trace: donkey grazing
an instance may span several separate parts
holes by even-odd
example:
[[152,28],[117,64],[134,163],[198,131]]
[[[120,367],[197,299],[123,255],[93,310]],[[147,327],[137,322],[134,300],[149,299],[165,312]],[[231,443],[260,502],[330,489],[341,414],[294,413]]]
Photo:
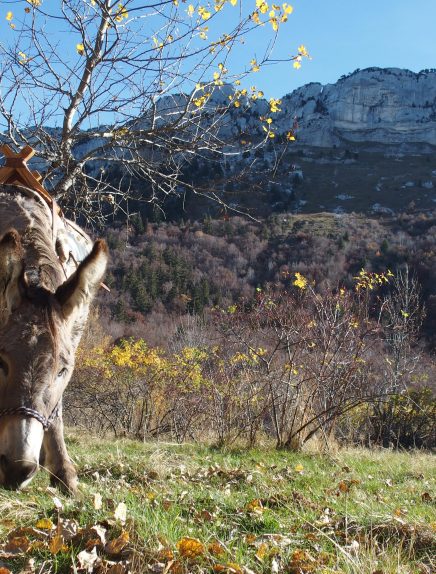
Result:
[[[51,482],[74,494],[77,487],[77,474],[67,452],[63,435],[62,408],[62,395],[72,375],[75,354],[89,310],[89,305],[99,286],[105,272],[108,256],[106,242],[99,240],[85,249],[88,253],[77,267],[65,241],[72,236],[67,231],[69,223],[55,215],[38,195],[30,190],[8,185],[0,185],[0,485],[12,488],[22,487],[30,481],[42,460],[51,474]],[[90,241],[86,235],[79,231],[83,241]]]

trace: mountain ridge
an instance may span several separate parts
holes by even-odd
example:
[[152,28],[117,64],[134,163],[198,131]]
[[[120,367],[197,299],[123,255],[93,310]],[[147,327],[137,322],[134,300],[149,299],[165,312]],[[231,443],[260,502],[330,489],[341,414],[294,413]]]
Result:
[[[308,83],[281,98],[280,111],[270,114],[277,135],[285,134],[297,122],[297,144],[326,148],[368,144],[372,151],[392,146],[404,153],[416,151],[430,154],[436,144],[436,70],[423,70],[417,73],[405,69],[373,67],[355,71],[340,78],[335,84]],[[232,127],[229,123],[221,135],[230,135],[229,130],[235,135],[237,130],[245,133],[262,135],[262,125],[259,117],[270,111],[267,100],[259,99],[251,105],[249,114],[240,108],[231,111]]]

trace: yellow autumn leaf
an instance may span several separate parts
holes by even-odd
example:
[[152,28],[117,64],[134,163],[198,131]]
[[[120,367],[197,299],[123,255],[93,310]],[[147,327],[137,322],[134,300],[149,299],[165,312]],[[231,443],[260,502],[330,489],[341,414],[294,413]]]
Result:
[[257,550],[255,555],[258,560],[262,562],[266,556],[268,551],[268,545],[264,542],[260,544]]
[[198,9],[198,12],[202,19],[204,20],[208,20],[211,16],[211,12],[210,12],[205,8],[200,6]]
[[52,521],[48,518],[43,518],[39,520],[38,520],[35,526],[36,528],[44,530],[52,530],[54,527],[54,525]]
[[256,11],[251,15],[251,19],[258,25],[262,25],[262,23],[259,17],[259,13]]
[[128,12],[125,7],[125,6],[120,3],[118,5],[118,9],[115,16],[115,20],[120,23],[123,19],[127,19],[128,17]]
[[270,98],[269,103],[270,107],[270,111],[273,113],[276,113],[280,111],[279,105],[281,104],[281,100],[272,98]]
[[263,0],[256,0],[256,6],[262,14],[266,14],[268,12],[269,8],[268,4]]
[[293,66],[295,69],[299,69],[301,68],[301,64],[298,60],[294,62]]
[[76,50],[79,55],[84,55],[85,49],[83,43],[79,43],[77,44],[76,45]]
[[295,141],[296,139],[294,134],[290,131],[286,134],[286,139],[289,141]]
[[188,15],[188,16],[192,17],[195,11],[195,9],[193,5],[191,3],[188,7],[187,11]]
[[301,56],[308,57],[308,52],[305,46],[304,45],[300,45],[298,48],[298,51]]
[[293,7],[290,5],[286,3],[283,3],[282,8],[284,13],[287,14],[291,14],[293,11]]
[[277,31],[279,26],[278,25],[278,21],[276,17],[272,18],[270,18],[269,21],[271,24],[273,30],[276,31]]
[[229,563],[222,565],[224,564],[217,564],[213,566],[213,572],[216,574],[243,574],[243,571],[241,567],[236,563],[229,562]]
[[232,6],[236,6],[238,1],[239,0],[230,0],[230,2]]
[[12,11],[8,11],[6,15],[6,20],[10,22],[13,18],[13,13]]
[[26,54],[20,51],[19,53],[18,51],[19,60],[19,64],[24,65],[28,60]]
[[226,553],[224,547],[216,540],[208,544],[208,552],[214,556],[220,556]]
[[307,287],[308,280],[302,275],[298,272],[296,272],[295,275],[295,279],[293,283],[293,285],[303,290]]
[[253,72],[258,72],[260,69],[260,67],[255,59],[253,59],[250,61],[251,69]]
[[254,499],[252,500],[246,504],[245,509],[248,513],[249,512],[257,514],[262,514],[264,510],[262,503],[260,499]]
[[176,545],[177,549],[182,557],[190,559],[194,559],[205,554],[205,546],[197,539],[188,537],[184,537],[178,541]]
[[49,547],[51,554],[55,555],[59,553],[64,547],[64,540],[62,535],[58,534],[57,534],[50,540]]
[[304,466],[301,464],[297,464],[294,469],[296,472],[301,473],[304,471]]

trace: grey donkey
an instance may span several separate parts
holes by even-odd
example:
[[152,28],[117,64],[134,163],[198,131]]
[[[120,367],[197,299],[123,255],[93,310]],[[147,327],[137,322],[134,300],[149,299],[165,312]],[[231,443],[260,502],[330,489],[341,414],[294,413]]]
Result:
[[75,355],[88,314],[90,304],[102,280],[108,260],[108,251],[105,241],[97,240],[78,266],[60,257],[60,231],[55,231],[52,214],[45,204],[28,190],[24,193],[5,185],[0,185],[0,485],[10,488],[20,488],[28,484],[36,472],[42,459],[51,476],[51,482],[74,494],[77,489],[77,473],[68,455],[63,435],[62,396],[73,372]]

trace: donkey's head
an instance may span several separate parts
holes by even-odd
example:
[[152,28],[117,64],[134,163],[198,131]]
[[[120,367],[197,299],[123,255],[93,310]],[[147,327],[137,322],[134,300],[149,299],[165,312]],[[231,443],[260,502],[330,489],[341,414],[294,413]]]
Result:
[[60,401],[64,390],[72,375],[75,353],[86,318],[90,303],[102,279],[107,261],[107,248],[105,243],[99,240],[95,243],[92,251],[68,280],[52,291],[42,286],[35,278],[36,270],[26,270],[23,247],[18,233],[14,229],[5,234],[0,242],[0,484],[13,488],[25,485],[37,470],[45,428]]

